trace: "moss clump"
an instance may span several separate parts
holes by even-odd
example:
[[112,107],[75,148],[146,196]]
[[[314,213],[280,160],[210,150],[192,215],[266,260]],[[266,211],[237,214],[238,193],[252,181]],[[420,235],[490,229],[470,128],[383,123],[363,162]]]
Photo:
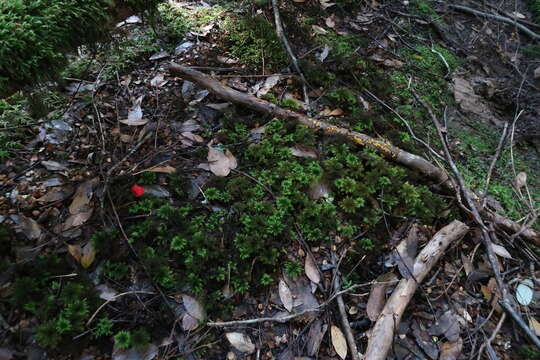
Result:
[[64,52],[72,49],[81,43],[94,41],[103,36],[104,31],[110,9],[110,2],[106,0],[97,1],[93,0],[52,0],[30,1],[8,0],[1,3],[0,10],[0,94],[5,94],[19,87],[34,83],[38,80],[46,79],[62,68],[66,62]]
[[227,42],[231,55],[237,58],[243,63],[253,66],[259,69],[263,68],[263,62],[266,70],[277,70],[287,64],[287,56],[271,24],[264,18],[260,16],[248,16],[240,18],[229,18],[224,21],[223,26],[226,32]]
[[28,111],[28,101],[18,94],[4,100],[0,100],[0,128],[16,127],[14,129],[7,131],[0,131],[0,161],[6,161],[21,145],[21,141],[24,137],[24,126],[30,124],[33,120]]
[[[291,147],[298,143],[315,146],[316,136],[307,128],[274,120],[267,124],[263,139],[246,147],[232,149],[240,162],[250,168],[248,176],[233,174],[226,178],[215,178],[202,189],[205,195],[203,203],[193,203],[182,197],[175,199],[175,205],[154,202],[155,215],[128,227],[128,235],[154,280],[166,289],[187,288],[200,295],[206,295],[206,302],[214,304],[216,309],[220,308],[221,291],[226,284],[232,292],[245,292],[270,281],[270,274],[275,274],[284,259],[282,249],[295,240],[299,233],[308,242],[315,244],[330,241],[336,236],[353,242],[356,235],[367,229],[377,229],[384,215],[389,222],[410,216],[429,221],[438,211],[442,201],[431,195],[425,187],[410,185],[406,171],[389,163],[367,150],[358,150],[353,147],[337,143],[325,145],[323,160],[293,157]],[[237,130],[247,138],[249,125],[225,118],[223,122],[226,130],[222,146],[234,146],[242,136],[232,136]],[[329,198],[313,200],[308,196],[308,188],[319,181],[329,182],[333,192]],[[375,246],[357,243],[358,253],[364,253]],[[293,262],[284,269],[295,274],[299,267]],[[150,203],[144,206],[141,199],[133,209],[146,210]],[[379,243],[375,238],[370,245]]]
[[158,6],[158,10],[163,28],[163,32],[175,40],[179,40],[189,31],[198,31],[204,26],[221,18],[224,11],[222,7],[217,5],[207,8],[187,9],[178,5],[167,2]]
[[69,279],[62,281],[56,276],[65,274],[70,271],[69,266],[60,258],[56,256],[38,258],[34,263],[25,265],[17,269],[18,276],[14,286],[12,301],[14,305],[19,306],[36,317],[39,322],[37,333],[37,340],[41,345],[51,349],[57,347],[64,342],[68,343],[72,340],[73,336],[78,335],[85,330],[85,324],[91,314],[97,307],[99,301],[93,291],[91,284],[79,278]]
[[419,15],[427,16],[428,17],[437,16],[437,14],[434,8],[435,6],[433,2],[433,0],[414,0],[413,4],[415,12]]
[[367,45],[367,40],[357,35],[340,35],[332,31],[328,33],[317,37],[318,42],[324,45],[328,45],[332,49],[329,55],[331,59],[342,62],[345,61],[351,61],[359,58],[356,54],[360,47]]

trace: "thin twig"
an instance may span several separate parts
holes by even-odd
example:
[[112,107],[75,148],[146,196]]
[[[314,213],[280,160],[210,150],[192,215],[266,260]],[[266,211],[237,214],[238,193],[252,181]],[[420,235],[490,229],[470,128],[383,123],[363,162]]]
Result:
[[481,345],[478,353],[477,360],[480,360],[484,350],[486,346],[491,343],[499,332],[506,318],[506,313],[503,313],[496,327],[487,341]]
[[104,302],[103,304],[99,306],[89,319],[86,324],[86,326],[89,326],[100,311],[102,309],[108,304],[112,302],[117,300],[117,299],[126,295],[138,294],[142,294],[155,295],[155,292],[145,291],[140,290],[142,291],[133,290],[135,291],[130,291],[118,294]]
[[497,162],[499,158],[507,138],[508,132],[509,123],[506,122],[503,129],[495,154],[491,162],[486,178],[484,189],[482,194],[483,202],[482,207],[485,207],[486,204],[489,187],[490,182],[493,171]]
[[221,322],[210,322],[206,323],[207,326],[218,327],[225,327],[247,325],[255,324],[265,322],[273,322],[284,323],[296,318],[312,312],[318,312],[329,304],[340,295],[350,292],[355,289],[360,287],[364,287],[371,286],[374,284],[390,284],[397,283],[398,279],[393,281],[382,282],[374,281],[370,282],[361,284],[356,284],[346,289],[336,292],[327,300],[323,303],[316,307],[308,309],[303,310],[300,312],[280,317],[267,317],[250,319],[244,320]]
[[[350,324],[348,320],[345,306],[343,297],[340,293],[336,298],[337,303],[343,330],[349,347],[351,351],[351,356],[353,360],[360,360],[356,343],[354,337]],[[332,260],[335,266],[334,271],[334,281],[333,286],[336,293],[340,291],[341,284],[339,273],[339,264],[336,260],[336,254],[332,251]]]

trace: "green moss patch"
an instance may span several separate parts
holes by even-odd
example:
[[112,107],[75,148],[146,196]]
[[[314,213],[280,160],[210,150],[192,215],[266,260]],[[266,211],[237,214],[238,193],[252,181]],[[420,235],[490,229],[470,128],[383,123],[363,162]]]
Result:
[[226,41],[230,53],[242,63],[256,67],[258,69],[263,69],[263,63],[266,70],[277,70],[287,64],[287,56],[271,24],[262,16],[248,16],[236,18],[228,17],[223,23]]

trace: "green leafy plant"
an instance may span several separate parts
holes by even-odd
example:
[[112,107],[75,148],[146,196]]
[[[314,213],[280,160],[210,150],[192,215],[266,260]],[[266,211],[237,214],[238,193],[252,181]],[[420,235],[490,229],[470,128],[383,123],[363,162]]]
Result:
[[284,269],[287,274],[294,277],[296,276],[300,276],[303,272],[304,270],[302,265],[297,261],[289,261],[284,264]]

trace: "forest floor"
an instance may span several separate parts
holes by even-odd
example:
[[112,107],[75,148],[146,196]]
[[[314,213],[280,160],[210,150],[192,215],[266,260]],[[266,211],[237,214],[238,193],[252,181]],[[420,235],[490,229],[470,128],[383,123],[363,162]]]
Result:
[[[457,199],[420,174],[347,141],[231,103],[169,72],[170,61],[199,70],[229,87],[314,118],[383,139],[442,166],[442,145],[425,107],[415,99],[413,92],[440,118],[449,137],[449,149],[467,185],[479,195],[486,194],[486,207],[516,221],[540,230],[536,217],[540,202],[540,44],[516,26],[428,0],[394,1],[295,1],[283,1],[279,9],[287,36],[307,84],[292,67],[275,30],[273,8],[265,2],[172,1],[160,6],[159,17],[153,21],[134,15],[117,24],[108,42],[77,51],[59,82],[36,86],[31,95],[16,94],[0,103],[0,359],[327,359],[352,358],[342,319],[347,318],[360,353],[364,355],[372,327],[400,277],[407,278],[417,252],[444,226],[459,218],[472,228],[462,240],[452,243],[421,285],[397,325],[389,359],[540,359],[540,353],[496,302],[501,298],[477,227],[459,209]],[[498,267],[525,322],[540,337],[539,248],[518,236],[498,231],[496,248]],[[463,1],[461,5],[491,14],[519,19],[531,31],[540,33],[528,4],[520,1]],[[344,300],[344,312],[335,301],[338,293]],[[421,138],[434,152],[414,141]]]

